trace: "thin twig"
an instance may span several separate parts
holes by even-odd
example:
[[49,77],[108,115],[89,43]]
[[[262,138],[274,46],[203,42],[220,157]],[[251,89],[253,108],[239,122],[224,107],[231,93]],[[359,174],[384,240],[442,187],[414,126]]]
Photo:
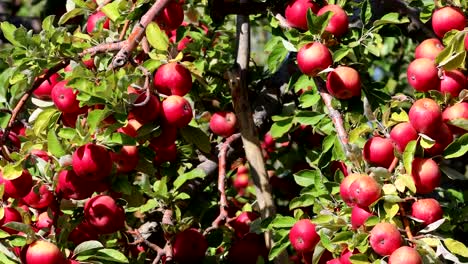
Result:
[[85,56],[87,54],[91,54],[89,55],[93,56],[98,53],[108,52],[115,51],[122,49],[125,44],[125,41],[119,41],[121,42],[103,43],[90,48],[86,49],[78,55],[81,57]]
[[414,237],[413,236],[410,225],[408,218],[406,217],[406,213],[404,208],[404,204],[403,203],[399,203],[400,211],[400,215],[403,222],[404,227],[409,241],[412,241]]

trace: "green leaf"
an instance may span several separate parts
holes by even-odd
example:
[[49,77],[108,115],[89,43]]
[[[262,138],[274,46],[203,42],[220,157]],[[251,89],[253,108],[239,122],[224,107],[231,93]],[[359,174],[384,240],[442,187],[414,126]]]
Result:
[[403,159],[404,167],[406,171],[407,174],[410,175],[412,174],[412,164],[417,145],[417,140],[413,140],[409,142],[405,148],[403,155]]
[[51,108],[45,109],[39,113],[35,121],[34,120],[33,130],[34,134],[38,136],[47,131],[49,127],[53,124],[55,124],[60,116],[60,112],[54,107],[55,108]]
[[97,109],[90,112],[89,112],[86,120],[89,127],[90,132],[94,133],[96,129],[108,115],[109,115],[110,111],[105,109]]
[[183,192],[178,194],[173,198],[174,201],[179,200],[185,200],[190,199],[190,195],[186,193]]
[[296,183],[300,186],[305,187],[315,184],[315,178],[318,176],[320,176],[320,172],[315,170],[302,170],[304,171],[300,171],[294,174],[294,179]]
[[271,136],[274,138],[279,138],[288,132],[292,128],[293,124],[293,117],[289,117],[285,119],[280,121],[276,121],[275,124],[274,122],[270,129]]
[[67,154],[66,153],[66,152],[60,141],[55,132],[52,128],[48,133],[47,136],[47,148],[49,152],[53,155],[57,157],[61,157]]
[[453,180],[468,180],[468,175],[465,175],[450,167],[446,165],[443,165],[439,166],[440,170],[448,177]]
[[395,12],[391,12],[393,13],[388,13],[381,18],[381,19],[374,21],[373,26],[375,27],[387,24],[401,24],[408,23],[410,22],[408,18],[407,17],[399,18],[400,14]]
[[140,213],[144,213],[154,209],[155,207],[156,209],[159,205],[158,202],[154,199],[149,199],[146,203],[139,207],[138,210]]
[[114,1],[110,3],[101,8],[101,10],[110,20],[115,21],[120,17],[119,7],[120,1]]
[[333,54],[333,60],[334,62],[338,62],[342,60],[344,58],[349,56],[350,57],[354,60],[356,60],[355,53],[354,55],[354,50],[348,47],[346,47],[335,51]]
[[315,196],[311,194],[303,194],[298,197],[293,198],[290,202],[289,205],[289,209],[291,210],[302,207],[307,207],[312,206],[315,202]]
[[106,248],[98,250],[98,251],[95,256],[96,259],[100,259],[114,262],[121,263],[129,263],[129,261],[125,255],[119,251],[114,249],[113,249]]
[[298,220],[294,218],[289,216],[283,216],[279,215],[275,217],[271,223],[270,222],[269,228],[291,228],[297,221]]
[[211,143],[209,138],[207,134],[205,133],[199,128],[191,126],[187,126],[179,130],[182,136],[187,142],[195,144],[195,146],[203,152],[206,153],[210,153],[211,149]]
[[457,255],[467,258],[468,258],[468,248],[463,243],[458,241],[451,238],[448,238],[443,240],[445,245],[450,252]]
[[152,22],[147,26],[146,31],[146,35],[147,39],[151,46],[158,50],[165,51],[168,49],[169,45],[169,41],[167,36],[159,27],[157,23],[153,22]]
[[348,242],[349,241],[353,238],[354,232],[348,231],[347,232],[343,232],[337,233],[331,241],[333,243],[339,244]]
[[2,226],[6,227],[22,232],[26,234],[30,237],[35,237],[35,232],[30,225],[24,223],[11,221],[5,224]]
[[289,52],[284,46],[282,42],[278,42],[274,47],[270,54],[269,55],[267,61],[268,68],[271,73],[273,73],[277,71]]
[[416,187],[413,179],[412,176],[408,175],[409,174],[399,175],[399,179],[401,179],[405,185],[411,192],[416,193]]
[[89,253],[89,251],[91,251],[104,248],[104,247],[99,241],[93,240],[89,240],[91,241],[86,241],[81,243],[74,249],[73,254],[74,255],[76,256],[85,253]]
[[69,139],[69,140],[73,139],[78,135],[76,130],[72,128],[61,128],[59,131],[58,136],[61,138],[65,139]]
[[71,19],[85,14],[85,9],[81,8],[75,8],[62,15],[58,23],[60,25],[62,25],[69,21]]
[[320,122],[326,115],[311,111],[300,111],[296,113],[295,118],[294,117],[295,122],[306,125],[311,125],[313,126]]
[[136,145],[136,139],[126,134],[118,132],[115,133],[112,133],[111,137],[107,140],[103,141],[104,144],[109,145],[117,145],[115,146],[122,145],[128,145],[132,146]]
[[55,19],[55,15],[51,15],[44,18],[44,20],[42,22],[42,29],[45,31],[52,31],[53,29],[53,23]]
[[269,253],[269,255],[268,257],[270,261],[274,260],[277,256],[285,250],[290,244],[288,233],[285,233],[282,238],[278,241],[275,242]]
[[465,133],[464,135],[460,137],[455,140],[449,145],[447,147],[444,151],[443,155],[445,159],[457,158],[462,156],[466,154],[468,151],[468,133]]
[[387,215],[385,216],[389,219],[393,218],[398,212],[399,210],[400,209],[398,204],[396,203],[394,203],[384,202],[384,209]]
[[454,119],[449,121],[448,124],[461,128],[467,131],[468,131],[468,119],[466,118],[457,118],[459,119]]
[[313,13],[311,9],[308,9],[307,15],[307,19],[309,32],[313,34],[314,35],[323,34],[325,30],[328,25],[330,20],[333,15],[332,11],[328,11],[323,14],[319,16],[318,16],[314,14]]
[[369,264],[369,260],[367,255],[365,254],[354,254],[350,256],[349,260],[354,264]]
[[2,173],[4,179],[12,180],[17,178],[21,176],[23,172],[23,160],[22,160],[15,162],[11,162],[4,166]]
[[17,29],[14,25],[7,22],[1,22],[0,24],[0,28],[2,31],[4,36],[9,42],[15,46],[21,46],[21,43],[17,41],[15,37],[14,36],[15,32]]
[[320,95],[317,93],[308,91],[304,93],[303,93],[299,99],[302,107],[305,108],[307,108],[316,105],[321,99]]
[[204,171],[196,168],[184,174],[178,176],[176,180],[174,181],[173,186],[174,190],[176,190],[182,186],[186,181],[198,178],[204,178],[206,175]]
[[433,147],[435,143],[435,140],[424,134],[420,134],[421,139],[420,142],[421,147],[422,147],[426,149]]
[[153,190],[157,196],[163,197],[167,197],[168,193],[167,182],[167,177],[165,176],[160,179],[162,180],[157,180],[153,185]]
[[451,70],[463,67],[466,55],[466,52],[464,48],[464,44],[465,32],[462,31],[457,33],[451,40],[449,44],[442,50],[436,58],[435,61],[436,64],[446,70]]

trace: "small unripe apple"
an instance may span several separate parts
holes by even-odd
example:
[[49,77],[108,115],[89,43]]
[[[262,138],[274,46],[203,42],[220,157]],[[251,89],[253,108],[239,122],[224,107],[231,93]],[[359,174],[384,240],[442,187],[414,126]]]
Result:
[[257,213],[244,211],[233,220],[230,224],[234,229],[237,236],[238,237],[242,237],[248,233],[250,232],[250,226],[251,222],[258,218],[259,216]]
[[77,91],[75,91],[71,88],[66,86],[67,81],[60,81],[52,88],[51,95],[53,101],[58,110],[64,113],[76,113],[82,110],[79,105],[79,102],[76,97]]
[[297,54],[297,60],[298,66],[301,72],[309,76],[315,76],[321,71],[331,66],[333,62],[331,54],[328,48],[324,45],[318,42],[312,42],[307,44],[300,48]]
[[4,184],[4,201],[9,197],[16,199],[22,198],[26,196],[30,192],[33,185],[33,180],[31,175],[28,170],[23,170],[21,175],[19,177],[10,180],[3,177],[3,174],[0,170],[0,184]]
[[402,246],[394,251],[390,256],[388,260],[388,264],[423,264],[422,259],[420,255],[415,248],[410,247],[406,246]]
[[413,103],[409,111],[409,120],[411,124],[417,132],[425,134],[431,137],[436,134],[439,133],[439,129],[442,123],[442,116],[441,109],[437,102],[432,99],[428,98],[422,98]]
[[[150,93],[150,97],[146,104],[139,106],[133,106],[129,114],[133,118],[142,124],[146,124],[155,121],[159,117],[161,110],[161,103],[158,96],[151,94]],[[141,103],[145,101],[146,97],[145,93],[138,94],[136,101],[135,99],[135,104]]]
[[386,256],[391,254],[397,249],[401,246],[402,241],[402,237],[398,229],[394,224],[382,222],[374,226],[370,233],[369,241],[372,248],[378,255],[382,256]]
[[192,86],[192,79],[190,71],[183,65],[179,63],[175,62],[171,62],[160,66],[155,73],[154,78],[154,85],[158,92],[167,95],[176,95],[183,96],[191,90]]
[[138,163],[139,158],[138,154],[138,150],[137,146],[124,146],[117,152],[110,152],[112,161],[116,164],[117,170],[117,172],[122,173],[130,172],[135,169]]
[[452,97],[456,98],[462,90],[466,88],[467,82],[465,75],[461,72],[457,70],[453,70],[451,71],[443,71],[443,75],[440,82],[440,92],[445,93],[443,94],[449,93]]
[[432,198],[427,198],[425,199],[420,199],[413,203],[412,206],[412,210],[411,215],[416,218],[424,221],[424,225],[428,225],[442,218],[443,216],[443,211],[438,201]]
[[93,32],[93,31],[97,30],[96,27],[97,22],[102,19],[102,20],[106,19],[105,20],[102,25],[103,28],[105,29],[109,29],[109,25],[110,21],[103,12],[99,11],[95,13],[90,15],[87,21],[87,27],[86,27],[88,34],[92,34]]
[[56,245],[44,240],[37,240],[28,246],[25,255],[25,260],[27,264],[62,264],[66,263],[66,259],[60,250]]
[[369,139],[365,144],[363,150],[363,158],[369,163],[374,166],[388,168],[391,164],[394,158],[394,147],[390,139],[376,136]]
[[441,8],[434,11],[432,17],[432,27],[435,33],[439,38],[443,38],[446,32],[450,31],[455,29],[460,31],[464,29],[466,25],[465,17],[463,13],[459,8],[450,6],[446,6]]
[[381,187],[373,177],[366,175],[364,175],[357,178],[350,184],[348,189],[349,191],[349,197],[353,204],[362,207],[366,207],[370,205],[379,199],[381,194]]
[[174,239],[173,248],[173,252],[174,260],[180,263],[198,263],[204,258],[206,250],[208,249],[208,244],[204,236],[200,232],[193,228],[189,228],[177,234]]
[[105,147],[91,143],[88,143],[75,150],[72,157],[72,163],[73,169],[78,177],[82,178],[88,181],[96,181],[101,180],[105,178],[110,175],[112,168],[113,163],[109,151]]
[[328,74],[327,79],[326,86],[329,93],[336,98],[345,100],[354,97],[360,96],[361,92],[361,83],[359,73],[354,69],[350,67],[344,66],[339,66],[333,71]]
[[320,9],[317,14],[319,16],[324,14],[328,11],[332,12],[332,16],[325,30],[325,31],[330,33],[334,35],[335,37],[339,37],[347,33],[348,29],[348,17],[345,11],[338,5],[326,5]]
[[412,163],[412,177],[414,181],[416,188],[416,193],[421,194],[427,194],[432,192],[435,188],[439,186],[441,177],[441,173],[439,167],[435,161],[431,159],[427,159],[415,157]]
[[182,5],[176,1],[170,1],[162,11],[156,18],[156,22],[157,22],[161,29],[168,31],[174,30],[175,29],[179,27],[182,23],[184,19],[184,11]]
[[[442,120],[447,123],[454,120],[461,119],[468,119],[468,102],[460,102],[446,108],[442,113]],[[450,129],[453,134],[463,134],[467,132],[467,130],[462,129],[464,128],[457,127],[453,125],[448,124]]]
[[422,92],[426,92],[430,90],[437,90],[440,84],[440,80],[438,74],[438,70],[433,60],[426,58],[419,58],[412,61],[409,65],[407,71],[407,75],[408,83],[416,90]]
[[416,47],[415,52],[415,57],[416,59],[421,58],[427,58],[432,60],[436,60],[435,59],[440,52],[444,49],[444,47],[442,43],[439,39],[435,38],[428,38],[430,39],[426,39],[423,41]]
[[124,227],[125,217],[125,212],[123,208],[119,205],[116,202],[113,198],[107,195],[97,195],[92,198],[85,203],[84,210],[85,219],[98,233],[103,234],[108,234],[116,232]]
[[171,95],[166,98],[162,103],[163,115],[164,121],[168,124],[175,127],[180,128],[187,126],[193,118],[192,108],[189,102],[184,98],[180,96],[176,95]]
[[290,0],[287,5],[285,11],[285,17],[289,24],[294,27],[304,30],[308,29],[307,17],[307,13],[310,8],[315,15],[319,11],[320,7],[315,1],[305,0]]
[[355,229],[356,229],[363,225],[369,217],[373,215],[369,210],[369,209],[364,207],[354,206],[351,212],[351,220],[352,228]]
[[44,184],[38,183],[31,189],[31,190],[27,195],[22,198],[22,201],[29,206],[35,209],[40,209],[47,208],[52,202],[54,198],[53,192],[49,190],[49,186]]
[[345,203],[350,206],[353,206],[353,201],[350,196],[350,192],[349,188],[352,183],[359,177],[368,176],[364,174],[359,174],[353,173],[351,174],[350,174],[346,177],[343,180],[340,185],[340,195]]
[[209,125],[211,130],[215,134],[222,137],[226,138],[232,135],[236,130],[237,120],[236,115],[232,112],[227,112],[223,111],[221,112],[217,112],[212,115],[210,121]]
[[429,148],[425,148],[424,151],[427,154],[432,157],[435,156],[443,154],[443,153],[445,149],[449,144],[453,142],[453,135],[447,124],[443,123],[440,126],[439,133],[432,136],[432,139],[435,140],[434,144],[433,146]]
[[48,100],[51,99],[51,92],[53,87],[59,82],[60,76],[58,73],[53,73],[49,78],[44,81],[34,90],[33,95],[37,98],[44,100]]
[[298,221],[294,224],[290,230],[289,235],[289,239],[293,248],[298,252],[308,252],[313,251],[315,247],[320,240],[319,236],[315,229],[316,225],[311,222],[310,219],[303,219]]
[[390,138],[394,143],[396,147],[396,149],[400,152],[404,152],[405,149],[408,143],[413,140],[417,140],[419,136],[417,132],[409,122],[403,122],[398,124],[393,127],[390,133]]
[[15,208],[9,207],[4,207],[4,213],[3,218],[0,219],[0,229],[10,234],[17,234],[18,232],[19,231],[6,227],[4,227],[2,226],[10,222],[22,222],[23,220],[21,214]]
[[88,198],[93,194],[95,188],[90,188],[88,181],[84,180],[76,175],[76,173],[72,170],[63,170],[58,173],[57,179],[57,183],[55,191],[64,199],[69,199],[80,200]]

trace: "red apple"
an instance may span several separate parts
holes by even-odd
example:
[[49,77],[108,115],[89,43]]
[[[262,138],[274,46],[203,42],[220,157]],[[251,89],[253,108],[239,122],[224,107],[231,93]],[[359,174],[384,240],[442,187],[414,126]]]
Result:
[[96,181],[101,180],[105,178],[110,175],[112,168],[112,160],[109,151],[105,147],[91,143],[88,143],[75,150],[72,157],[72,163],[73,169],[78,177],[88,181]]
[[464,44],[465,50],[467,50],[468,52],[468,38],[466,34],[464,40]]
[[125,212],[123,208],[119,205],[116,202],[113,198],[107,195],[97,195],[92,198],[85,203],[84,210],[85,219],[98,233],[103,234],[108,234],[113,233],[123,228],[124,228],[125,216]]
[[[263,236],[255,233],[249,233],[239,240],[235,241],[230,248],[227,258],[229,263],[236,264],[252,264],[263,263],[267,262],[268,256],[268,250],[265,245]],[[264,262],[258,262],[260,258],[263,258]]]
[[368,208],[358,207],[360,206],[354,206],[351,212],[351,221],[352,227],[353,229],[357,229],[364,224],[369,217],[373,215],[369,210]]
[[345,177],[347,177],[349,173],[348,174],[348,169],[346,165],[343,161],[339,161],[335,160],[331,162],[330,167],[331,174],[333,175],[339,170],[342,172]]
[[249,184],[249,174],[247,173],[237,173],[234,177],[233,182],[233,186],[238,190],[247,188]]
[[341,253],[341,254],[339,258],[339,262],[337,263],[344,264],[352,264],[350,260],[349,260],[351,256],[359,252],[355,249],[352,251],[351,251],[347,248],[345,248]]
[[251,222],[258,218],[259,216],[257,213],[244,211],[233,220],[230,224],[234,229],[237,236],[238,237],[240,238],[250,232],[250,226]]
[[139,159],[138,150],[137,146],[124,146],[117,152],[110,152],[112,161],[116,164],[117,170],[117,172],[121,173],[125,173],[130,172],[136,168]]
[[352,203],[353,204],[362,207],[366,207],[370,205],[379,199],[381,194],[381,187],[373,177],[366,175],[362,175],[354,180],[349,186],[348,191],[349,189],[349,197]]
[[301,72],[309,76],[315,76],[321,71],[331,66],[333,62],[331,54],[328,48],[324,45],[318,42],[312,42],[307,44],[300,48],[297,54],[297,60],[298,66]]
[[433,60],[426,58],[419,58],[412,61],[409,65],[407,71],[407,79],[409,84],[416,90],[422,92],[426,92],[430,90],[438,90],[440,84],[440,80],[438,74],[438,70]]
[[150,145],[153,149],[157,148],[168,147],[174,144],[177,138],[177,128],[174,126],[166,124],[168,123],[163,123],[161,127],[162,130],[160,134],[156,137],[151,139],[150,141]]
[[4,184],[4,195],[3,199],[5,200],[9,197],[17,199],[24,197],[30,192],[33,186],[33,182],[31,174],[27,170],[23,170],[22,174],[18,177],[10,180],[3,177],[3,174],[0,170],[0,184]]
[[329,93],[333,96],[338,99],[349,99],[353,97],[358,97],[361,93],[361,83],[359,73],[355,69],[345,66],[339,66],[333,71],[328,74],[326,86]]
[[117,129],[117,132],[123,133],[131,137],[136,138],[138,134],[137,132],[139,128],[140,128],[144,125],[135,119],[131,118],[133,119],[128,119],[127,124],[124,126]]
[[432,17],[432,26],[435,33],[439,38],[443,38],[446,32],[450,31],[455,29],[460,31],[464,29],[466,25],[465,17],[463,13],[459,8],[451,6],[447,6],[441,8],[434,11]]
[[343,9],[343,8],[338,5],[326,5],[320,9],[317,14],[319,16],[324,14],[328,11],[332,13],[332,16],[325,30],[325,31],[330,33],[334,35],[335,37],[339,37],[347,33],[348,29],[348,17],[346,13]]
[[343,180],[340,185],[340,195],[345,203],[350,206],[353,206],[353,200],[351,199],[349,187],[357,178],[366,176],[368,175],[363,174],[359,174],[353,173],[351,174],[350,174],[346,177]]
[[435,141],[434,145],[432,147],[424,149],[425,153],[429,155],[430,156],[434,156],[441,155],[444,151],[444,150],[449,144],[453,142],[453,135],[451,131],[448,126],[444,123],[442,123],[439,129],[440,129],[438,134],[433,135],[432,137]]
[[4,213],[3,218],[0,219],[0,229],[10,234],[16,234],[19,232],[18,231],[7,227],[3,227],[3,225],[8,223],[11,222],[22,222],[23,220],[21,214],[15,208],[9,207],[4,207]]
[[[150,94],[150,98],[146,104],[139,106],[132,106],[129,117],[135,119],[142,124],[149,123],[155,121],[159,117],[161,110],[161,104],[157,95]],[[146,94],[144,93],[138,94],[137,92],[138,96],[136,100],[135,99],[135,104],[144,102],[146,98]]]
[[90,15],[87,21],[87,27],[86,27],[88,34],[92,34],[94,32],[92,31],[99,30],[96,28],[96,24],[97,24],[99,20],[105,20],[102,25],[103,28],[105,29],[109,29],[109,25],[110,21],[103,12],[99,11]]
[[232,112],[226,112],[222,111],[224,112],[217,112],[211,116],[210,123],[209,125],[211,130],[215,134],[222,137],[226,138],[232,135],[236,130],[237,120],[236,115]]
[[191,90],[192,86],[192,79],[190,71],[183,65],[179,63],[175,62],[170,62],[159,67],[154,76],[154,85],[158,92],[167,95],[176,95],[183,96]]
[[179,27],[182,23],[184,19],[184,11],[182,5],[176,1],[170,1],[162,11],[156,18],[156,21],[160,27],[164,30],[169,31],[173,30]]
[[184,98],[180,96],[176,95],[171,95],[166,98],[162,103],[163,115],[164,121],[169,125],[179,128],[185,127],[189,124],[193,117],[192,108],[189,102]]
[[420,255],[415,248],[410,247],[406,246],[402,246],[394,251],[390,256],[388,260],[388,264],[423,264],[422,259]]
[[456,98],[462,90],[466,88],[467,82],[466,78],[463,73],[457,70],[454,70],[450,71],[443,71],[443,75],[440,82],[440,91],[445,94],[447,93],[451,95],[452,97]]
[[392,142],[390,139],[376,136],[369,139],[365,144],[363,150],[363,158],[369,163],[374,166],[388,168],[391,164],[394,158],[395,158],[394,153],[394,147]]
[[414,181],[416,188],[416,193],[421,194],[427,194],[432,192],[435,188],[439,186],[441,177],[441,173],[439,167],[436,162],[431,159],[427,159],[415,157],[412,163],[412,177]]
[[307,0],[290,0],[287,5],[285,11],[285,17],[289,24],[294,27],[304,30],[308,29],[307,17],[307,13],[310,8],[313,13],[317,13],[320,8],[318,4],[313,1]]
[[47,208],[52,202],[54,198],[53,192],[49,190],[49,186],[38,182],[31,190],[27,195],[22,198],[22,201],[29,206],[35,209],[40,209]]
[[289,239],[293,248],[298,252],[308,252],[313,251],[315,247],[320,240],[320,238],[316,230],[316,226],[308,219],[303,219],[298,221],[294,224],[290,230],[289,235]]
[[399,152],[404,152],[405,149],[408,143],[413,140],[417,140],[419,136],[417,132],[409,122],[403,122],[398,124],[393,127],[390,133],[390,138],[393,142],[395,144],[396,148]]
[[415,57],[416,59],[421,58],[427,58],[432,60],[436,60],[435,59],[440,52],[444,49],[444,47],[442,43],[439,39],[435,38],[428,38],[430,39],[426,39],[423,41],[416,47],[415,52]]
[[60,81],[52,88],[51,95],[53,101],[58,110],[64,113],[74,113],[78,112],[82,110],[79,105],[79,102],[76,97],[77,92],[71,88],[66,86],[67,81]]
[[174,142],[172,144],[160,146],[150,145],[150,149],[151,147],[156,153],[156,155],[154,159],[154,164],[159,165],[165,162],[169,162],[172,163],[176,161],[177,159],[177,146]]
[[44,211],[37,216],[37,220],[35,224],[35,227],[38,229],[49,229],[51,228],[53,224],[53,220],[49,217],[49,215],[47,211]]
[[[447,123],[459,119],[463,119],[467,120],[468,118],[468,102],[460,102],[446,108],[442,113],[442,120]],[[449,128],[453,134],[463,134],[467,132],[468,131],[450,124],[449,123]]]
[[420,199],[413,203],[412,206],[412,211],[411,215],[416,218],[424,221],[424,225],[428,225],[442,218],[443,216],[443,211],[438,201],[432,198],[427,198],[425,199]]
[[326,264],[343,264],[340,259],[341,258],[335,258],[333,259],[332,259],[326,262]]
[[208,248],[208,244],[204,236],[200,232],[193,228],[189,228],[177,234],[174,239],[173,248],[173,254],[174,260],[180,263],[198,263],[202,261]]
[[440,107],[433,99],[428,98],[424,98],[418,100],[414,102],[409,111],[409,120],[411,124],[417,132],[425,134],[431,137],[432,136],[437,134],[442,123],[442,115]]
[[68,237],[68,240],[72,242],[73,244],[78,245],[83,242],[93,240],[97,240],[98,238],[98,233],[89,223],[85,222],[80,222],[70,233]]
[[[15,137],[19,136],[17,135],[25,137],[26,136],[25,131],[26,133],[26,126],[23,122],[19,121],[15,121],[12,126],[11,129],[9,137],[11,141],[10,135],[11,137],[12,133],[11,132],[17,136]],[[3,135],[3,132],[0,131],[1,135]],[[17,139],[19,143],[17,144],[21,144],[20,143],[19,139]]]
[[47,162],[51,161],[51,158],[47,152],[43,150],[37,149],[34,149],[30,150],[29,154],[41,159]]
[[65,264],[66,260],[64,256],[60,250],[56,245],[44,240],[37,240],[28,246],[25,255],[25,260],[27,264]]
[[77,176],[73,170],[63,170],[58,173],[57,179],[57,183],[55,191],[61,198],[66,199],[71,199],[80,200],[88,198],[95,192],[94,188],[90,188],[89,182]]
[[[7,139],[5,143],[6,147],[11,151],[19,151],[21,148],[21,141],[16,133],[12,131],[10,131],[8,135]],[[0,137],[3,137],[3,131],[0,131]]]
[[37,98],[44,100],[48,100],[51,99],[51,92],[53,87],[59,82],[60,76],[58,73],[53,73],[49,78],[44,81],[34,90],[33,95]]
[[386,256],[391,254],[397,249],[401,246],[402,241],[402,237],[398,229],[394,224],[382,222],[374,226],[370,233],[369,241],[372,248],[378,255],[382,256]]

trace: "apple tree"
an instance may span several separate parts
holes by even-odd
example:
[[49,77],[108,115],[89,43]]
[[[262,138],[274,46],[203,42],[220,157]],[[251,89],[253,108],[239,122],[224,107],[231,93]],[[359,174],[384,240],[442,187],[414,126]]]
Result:
[[[468,132],[468,85],[466,65],[468,1],[280,0],[259,1],[247,0],[110,0],[24,1],[12,3],[11,15],[1,21],[0,68],[0,198],[0,263],[331,263],[468,263]],[[30,20],[23,14],[43,14],[38,27]]]

